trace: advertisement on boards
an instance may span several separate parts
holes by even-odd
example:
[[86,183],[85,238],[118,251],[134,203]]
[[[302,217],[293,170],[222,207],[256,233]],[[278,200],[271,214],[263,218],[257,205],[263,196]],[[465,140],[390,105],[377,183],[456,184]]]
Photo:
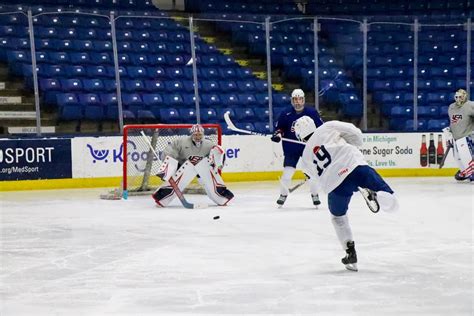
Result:
[[[379,169],[410,168],[438,168],[444,155],[446,148],[446,142],[443,137],[442,133],[377,133],[363,134],[363,145],[361,151],[370,166]],[[457,167],[451,153],[447,158],[444,165],[445,168],[453,168]]]
[[77,137],[72,140],[72,173],[74,178],[116,177],[122,175],[122,156],[123,152],[122,137],[118,136],[112,137]]
[[52,179],[72,178],[71,161],[71,139],[32,139],[10,140],[4,139],[0,141],[0,181]]

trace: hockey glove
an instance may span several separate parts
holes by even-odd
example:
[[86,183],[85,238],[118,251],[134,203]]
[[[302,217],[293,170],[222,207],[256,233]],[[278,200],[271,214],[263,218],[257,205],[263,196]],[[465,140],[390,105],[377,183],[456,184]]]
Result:
[[279,130],[278,130],[272,135],[271,140],[274,142],[279,143],[281,140],[281,134]]

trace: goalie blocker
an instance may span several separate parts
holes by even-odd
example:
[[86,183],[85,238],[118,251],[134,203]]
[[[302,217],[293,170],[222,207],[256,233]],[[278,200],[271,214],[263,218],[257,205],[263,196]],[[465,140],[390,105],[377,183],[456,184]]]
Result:
[[205,157],[197,162],[196,159],[187,160],[178,168],[178,161],[168,155],[164,160],[157,175],[166,182],[152,195],[155,201],[160,207],[166,207],[177,196],[169,182],[171,176],[182,192],[197,175],[198,180],[205,190],[208,197],[218,205],[226,205],[234,196],[232,192],[226,187],[222,178],[219,173],[223,165],[223,151],[217,145],[215,150],[211,150],[210,157]]

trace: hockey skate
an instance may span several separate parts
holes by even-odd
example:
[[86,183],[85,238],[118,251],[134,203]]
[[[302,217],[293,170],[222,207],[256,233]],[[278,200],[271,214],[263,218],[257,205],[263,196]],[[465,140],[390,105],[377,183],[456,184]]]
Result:
[[340,260],[345,265],[346,269],[353,271],[358,271],[357,264],[357,255],[356,253],[354,241],[348,241],[347,243],[346,256]]
[[373,191],[368,189],[363,188],[359,188],[359,192],[361,193],[369,208],[373,213],[377,213],[380,209],[380,206],[377,200],[377,196],[376,192]]
[[283,205],[285,202],[287,198],[287,195],[283,195],[281,194],[278,199],[277,202],[277,203],[280,207],[283,206]]
[[460,170],[458,170],[455,175],[454,178],[458,181],[463,181],[471,178],[469,176],[465,176]]
[[318,194],[314,195],[312,193],[311,198],[312,196],[313,205],[316,206],[320,205],[321,203],[320,199],[319,201],[319,196]]

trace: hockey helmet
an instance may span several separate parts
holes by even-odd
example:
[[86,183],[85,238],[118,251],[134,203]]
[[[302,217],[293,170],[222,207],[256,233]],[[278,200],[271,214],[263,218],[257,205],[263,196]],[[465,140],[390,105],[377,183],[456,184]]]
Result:
[[198,145],[200,145],[204,136],[204,128],[199,124],[194,124],[190,129],[190,133],[193,141]]
[[310,136],[314,133],[317,127],[316,126],[313,120],[313,119],[308,116],[302,116],[302,117],[296,120],[294,127],[295,133],[298,139],[302,141],[307,141],[309,137]]
[[291,103],[295,110],[298,112],[302,111],[304,107],[305,101],[305,95],[303,90],[301,89],[295,89],[292,91],[291,98]]
[[459,105],[463,105],[467,100],[467,94],[466,90],[462,89],[460,89],[456,91],[454,98],[456,104]]

